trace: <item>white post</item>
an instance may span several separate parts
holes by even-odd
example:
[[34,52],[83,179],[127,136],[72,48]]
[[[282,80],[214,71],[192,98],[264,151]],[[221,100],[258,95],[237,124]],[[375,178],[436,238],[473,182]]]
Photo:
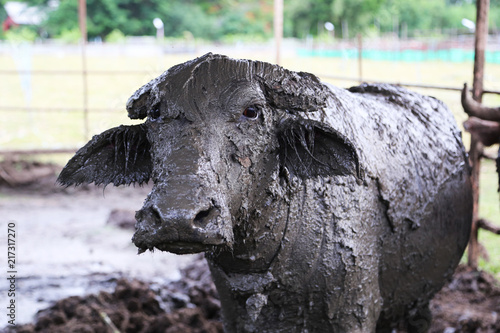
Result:
[[153,21],[153,25],[154,25],[157,31],[156,32],[156,37],[158,44],[162,44],[164,40],[164,25],[163,21],[159,18],[155,18]]
[[276,64],[280,65],[281,59],[281,45],[283,34],[283,0],[274,0],[274,31],[276,59]]

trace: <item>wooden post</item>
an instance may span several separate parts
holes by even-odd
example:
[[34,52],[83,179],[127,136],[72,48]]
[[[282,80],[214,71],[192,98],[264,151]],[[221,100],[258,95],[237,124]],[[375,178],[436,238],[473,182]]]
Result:
[[[475,55],[474,66],[473,89],[473,97],[476,101],[481,102],[483,90],[483,83],[486,43],[488,32],[488,22],[489,0],[477,0],[476,26],[475,37]],[[477,139],[472,136],[469,154],[472,166],[472,172],[471,179],[473,191],[473,216],[470,240],[468,250],[468,265],[477,270],[479,258],[478,228],[479,212],[479,186],[480,160],[483,153],[483,149],[482,145]]]
[[84,124],[84,141],[87,141],[89,138],[89,126],[88,103],[88,89],[87,66],[86,54],[87,34],[87,28],[86,19],[87,15],[86,6],[86,0],[79,0],[78,12],[79,22],[79,26],[82,38],[81,43],[82,68],[83,92],[83,102]]
[[489,0],[477,0],[477,13],[475,37],[475,55],[474,66],[473,89],[473,98],[480,103],[482,99],[483,87],[484,70],[485,58],[485,54],[488,32],[488,22]]
[[280,65],[281,61],[281,44],[283,36],[283,0],[274,0],[274,31],[276,59],[276,64]]

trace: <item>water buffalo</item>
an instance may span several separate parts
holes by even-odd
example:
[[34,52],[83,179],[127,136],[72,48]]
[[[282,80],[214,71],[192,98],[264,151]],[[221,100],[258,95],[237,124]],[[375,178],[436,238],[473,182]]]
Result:
[[395,86],[366,84],[346,90],[321,82],[312,74],[291,71],[263,62],[231,59],[220,55],[209,54],[173,67],[138,90],[127,102],[128,116],[133,119],[147,119],[143,124],[113,128],[97,135],[70,160],[60,175],[59,182],[65,185],[88,183],[120,185],[153,181],[154,187],[136,216],[137,222],[133,241],[140,252],[156,249],[180,254],[205,252],[221,300],[225,330],[232,332],[384,332],[401,325],[414,332],[427,331],[430,319],[428,302],[452,274],[461,257],[469,237],[472,205],[468,163],[459,132],[450,112],[442,102]]

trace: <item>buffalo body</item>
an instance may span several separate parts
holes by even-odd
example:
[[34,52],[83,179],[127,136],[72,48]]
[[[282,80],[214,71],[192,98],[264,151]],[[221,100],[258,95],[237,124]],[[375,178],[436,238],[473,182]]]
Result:
[[468,161],[455,121],[446,106],[438,100],[390,85],[363,85],[346,90],[323,83],[311,74],[293,72],[271,64],[208,54],[172,68],[137,91],[127,102],[128,115],[134,119],[147,119],[141,125],[116,127],[96,136],[76,154],[61,173],[59,180],[64,185],[90,183],[118,185],[154,181],[154,186],[138,215],[133,241],[141,251],[157,249],[181,254],[205,252],[221,299],[226,332],[358,332],[389,331],[402,323],[411,331],[425,332],[429,324],[428,302],[452,274],[461,257],[469,237],[472,206]]

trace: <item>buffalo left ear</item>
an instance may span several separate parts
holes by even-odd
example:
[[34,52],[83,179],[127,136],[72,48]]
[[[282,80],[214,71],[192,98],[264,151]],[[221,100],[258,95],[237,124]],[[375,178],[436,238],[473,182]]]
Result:
[[279,137],[280,147],[280,160],[283,166],[285,166],[293,176],[297,176],[303,179],[321,176],[348,175],[353,175],[359,179],[362,178],[358,157],[355,149],[352,143],[345,137],[333,129],[325,126],[316,121],[299,119],[289,119],[283,123],[282,130]]
[[132,183],[142,184],[150,179],[152,170],[152,162],[150,154],[150,144],[147,138],[147,133],[145,125],[141,125],[125,126],[121,126],[113,128],[93,137],[85,146],[80,149],[76,153],[62,170],[57,180],[59,184],[67,186],[93,182],[97,185],[103,184],[106,185],[112,183],[116,186],[121,185],[129,185]]

